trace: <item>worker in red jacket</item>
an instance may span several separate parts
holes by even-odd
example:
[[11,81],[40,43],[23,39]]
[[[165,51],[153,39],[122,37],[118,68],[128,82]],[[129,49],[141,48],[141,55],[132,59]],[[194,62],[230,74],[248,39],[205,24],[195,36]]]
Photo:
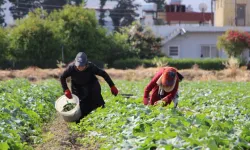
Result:
[[[150,82],[146,87],[144,91],[144,96],[143,101],[144,105],[149,105],[147,104],[154,105],[160,104],[164,106],[169,105],[173,100],[174,102],[174,107],[176,108],[178,104],[178,95],[177,90],[178,92],[179,83],[183,78],[183,76],[179,73],[178,72],[176,68],[170,67],[164,67],[159,70]],[[149,95],[150,91],[151,93],[150,98]]]

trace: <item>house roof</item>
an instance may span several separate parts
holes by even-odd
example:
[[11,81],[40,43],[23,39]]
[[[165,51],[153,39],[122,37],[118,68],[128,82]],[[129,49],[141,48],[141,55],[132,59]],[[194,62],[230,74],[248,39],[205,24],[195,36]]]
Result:
[[250,32],[250,27],[238,27],[232,26],[222,27],[206,26],[201,26],[197,27],[183,27],[181,28],[187,31],[185,32],[226,32],[228,30],[237,30]]
[[[250,32],[250,27],[239,27],[231,26],[223,27],[205,26],[159,26],[158,30],[156,25],[155,27],[152,27],[152,29],[154,32],[155,33],[159,35],[157,36],[161,36],[164,38],[163,43],[164,44],[169,41],[175,38],[180,35],[182,35],[188,33],[223,33],[227,31],[228,30],[237,30]],[[164,30],[166,32],[161,32]],[[163,35],[164,34],[166,35]]]

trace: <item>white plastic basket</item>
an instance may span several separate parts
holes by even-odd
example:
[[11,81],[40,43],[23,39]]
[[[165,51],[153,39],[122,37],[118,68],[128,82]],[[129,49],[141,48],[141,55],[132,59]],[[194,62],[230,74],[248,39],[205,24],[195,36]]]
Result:
[[[76,95],[72,94],[73,99],[69,99],[64,95],[63,95],[56,100],[55,104],[55,108],[63,118],[66,122],[73,122],[78,120],[81,116],[81,112],[79,103],[79,99]],[[65,104],[66,105],[68,103],[76,103],[76,104],[75,108],[69,111],[65,112],[62,111]]]

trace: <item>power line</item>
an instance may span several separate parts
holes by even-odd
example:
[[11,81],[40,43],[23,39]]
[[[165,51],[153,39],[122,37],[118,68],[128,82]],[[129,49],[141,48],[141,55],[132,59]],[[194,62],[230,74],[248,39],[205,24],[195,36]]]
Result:
[[[89,9],[93,10],[91,9],[96,10],[109,10],[107,11],[114,10],[118,10],[133,11],[139,11],[136,9],[116,9],[115,7],[112,9],[106,9],[94,8],[82,7],[85,9]],[[49,5],[40,3],[38,4],[37,5],[37,6],[54,7],[55,8],[62,8],[66,5],[68,4],[62,5],[64,6],[56,5]],[[14,2],[11,3],[14,4],[19,4],[23,5],[36,6],[36,5],[36,4],[30,3],[22,3],[18,2],[20,3]]]
[[[55,7],[62,8],[63,8],[63,6],[57,5],[49,5],[40,3],[36,5],[43,6],[52,7],[57,8]],[[18,4],[25,5],[29,5],[33,6],[37,4],[31,3],[23,3],[17,2],[19,3],[15,2],[12,2],[12,4]]]

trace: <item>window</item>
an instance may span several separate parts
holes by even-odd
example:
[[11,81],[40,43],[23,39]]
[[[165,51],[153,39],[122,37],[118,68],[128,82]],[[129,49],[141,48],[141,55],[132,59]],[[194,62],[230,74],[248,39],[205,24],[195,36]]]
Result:
[[219,52],[215,45],[202,45],[201,48],[201,57],[204,58],[214,58],[219,57]]
[[206,58],[210,57],[210,46],[201,46],[201,57]]
[[237,9],[236,20],[236,25],[239,26],[245,26],[246,16],[246,5],[242,4],[237,4],[236,9]]
[[210,50],[211,48],[211,57],[214,58],[219,57],[219,52],[216,46],[215,45],[211,45]]
[[178,46],[170,46],[169,49],[169,56],[178,56],[179,48]]

